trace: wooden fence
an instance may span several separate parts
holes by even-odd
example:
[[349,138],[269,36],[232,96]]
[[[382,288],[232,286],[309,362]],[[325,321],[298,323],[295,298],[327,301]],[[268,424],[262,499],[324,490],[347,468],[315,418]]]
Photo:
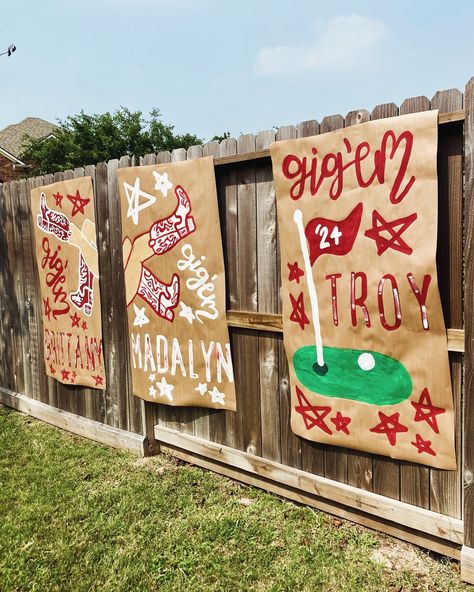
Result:
[[[190,408],[173,408],[145,402],[131,395],[117,178],[117,169],[135,164],[129,157],[51,175],[0,185],[0,401],[72,430],[120,446],[127,446],[151,453],[157,449],[155,435],[161,446],[176,456],[252,484],[461,559],[464,579],[474,581],[474,355],[472,340],[474,324],[474,204],[474,79],[469,81],[464,95],[456,89],[436,93],[430,102],[425,96],[407,99],[398,107],[392,103],[376,106],[373,111],[359,110],[297,125],[207,144],[143,157],[140,165],[214,156],[226,269],[227,305],[237,392],[238,413]],[[438,178],[439,182],[438,274],[449,345],[456,414],[457,471],[444,471],[361,452],[312,443],[292,434],[289,424],[289,382],[281,332],[280,269],[274,190],[268,147],[272,141],[319,134],[366,121],[439,108]],[[86,174],[94,179],[107,391],[62,385],[44,374],[41,311],[32,241],[33,233],[29,201],[30,188]]]

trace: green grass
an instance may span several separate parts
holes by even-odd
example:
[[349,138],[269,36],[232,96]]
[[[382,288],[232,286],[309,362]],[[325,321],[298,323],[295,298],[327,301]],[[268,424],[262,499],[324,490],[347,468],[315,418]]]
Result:
[[[0,591],[153,591],[332,591],[336,592],[355,591],[465,591],[471,588],[461,583],[455,564],[445,560],[436,561],[427,554],[319,512],[287,502],[267,493],[249,488],[162,455],[144,460],[70,435],[15,412],[0,408]],[[392,566],[373,561],[374,552],[390,549]],[[408,552],[417,560],[401,567],[393,559]]]

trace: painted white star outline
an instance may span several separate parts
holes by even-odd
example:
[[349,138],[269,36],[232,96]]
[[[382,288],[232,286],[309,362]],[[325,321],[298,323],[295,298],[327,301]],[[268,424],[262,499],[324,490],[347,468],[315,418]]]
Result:
[[185,318],[191,324],[192,324],[194,319],[196,318],[191,307],[187,305],[182,301],[180,302],[181,310],[179,313],[179,316]]
[[167,172],[161,174],[156,171],[152,171],[156,181],[154,189],[162,193],[163,197],[167,197],[168,191],[170,189],[173,187],[173,184],[169,181]]
[[164,397],[168,398],[169,401],[173,401],[173,397],[172,392],[174,389],[174,385],[167,382],[165,377],[163,376],[161,381],[160,382],[156,382],[156,385],[160,391],[160,397]]
[[157,391],[152,384],[149,388],[149,396],[156,398]]
[[141,327],[146,324],[150,322],[145,312],[145,307],[141,308],[137,307],[135,303],[133,303],[134,311],[135,313],[134,326],[138,326]]
[[222,405],[225,405],[225,393],[220,392],[215,385],[212,390],[208,390],[208,392],[211,396],[211,399],[212,403],[218,403]]
[[[128,203],[127,217],[131,217],[134,224],[138,225],[138,216],[139,212],[153,205],[156,201],[156,197],[141,190],[140,187],[140,179],[137,175],[133,186],[126,182],[123,183]],[[145,198],[144,202],[140,203],[140,197]]]
[[207,392],[208,388],[208,387],[207,383],[199,383],[197,387],[193,390],[200,392],[198,393],[202,396]]

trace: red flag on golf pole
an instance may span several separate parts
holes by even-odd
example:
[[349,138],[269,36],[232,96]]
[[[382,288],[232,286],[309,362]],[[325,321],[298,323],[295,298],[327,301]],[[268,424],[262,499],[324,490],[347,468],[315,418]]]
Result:
[[318,257],[324,254],[344,255],[350,252],[352,248],[360,226],[363,209],[363,204],[359,202],[346,218],[341,221],[335,221],[320,217],[312,219],[306,226],[305,230],[305,234],[309,247],[309,253],[311,266],[313,266]]

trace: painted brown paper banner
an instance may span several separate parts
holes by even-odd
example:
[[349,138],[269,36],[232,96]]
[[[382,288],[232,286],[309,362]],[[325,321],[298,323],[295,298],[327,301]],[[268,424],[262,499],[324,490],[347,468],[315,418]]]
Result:
[[312,441],[352,448],[447,469],[455,469],[453,406],[445,329],[438,288],[435,257],[437,233],[437,111],[370,122],[310,138],[273,143],[271,151],[277,199],[281,252],[284,341],[290,367],[292,431]]
[[31,201],[35,240],[36,255],[40,282],[44,336],[44,350],[46,373],[64,384],[79,385],[101,389],[106,388],[102,341],[98,259],[96,240],[94,202],[92,183],[90,176],[63,181],[31,190]]
[[121,209],[124,259],[133,389],[134,394],[146,400],[176,406],[195,406],[235,410],[235,389],[225,307],[225,278],[213,161],[213,157],[160,165],[118,169]]

